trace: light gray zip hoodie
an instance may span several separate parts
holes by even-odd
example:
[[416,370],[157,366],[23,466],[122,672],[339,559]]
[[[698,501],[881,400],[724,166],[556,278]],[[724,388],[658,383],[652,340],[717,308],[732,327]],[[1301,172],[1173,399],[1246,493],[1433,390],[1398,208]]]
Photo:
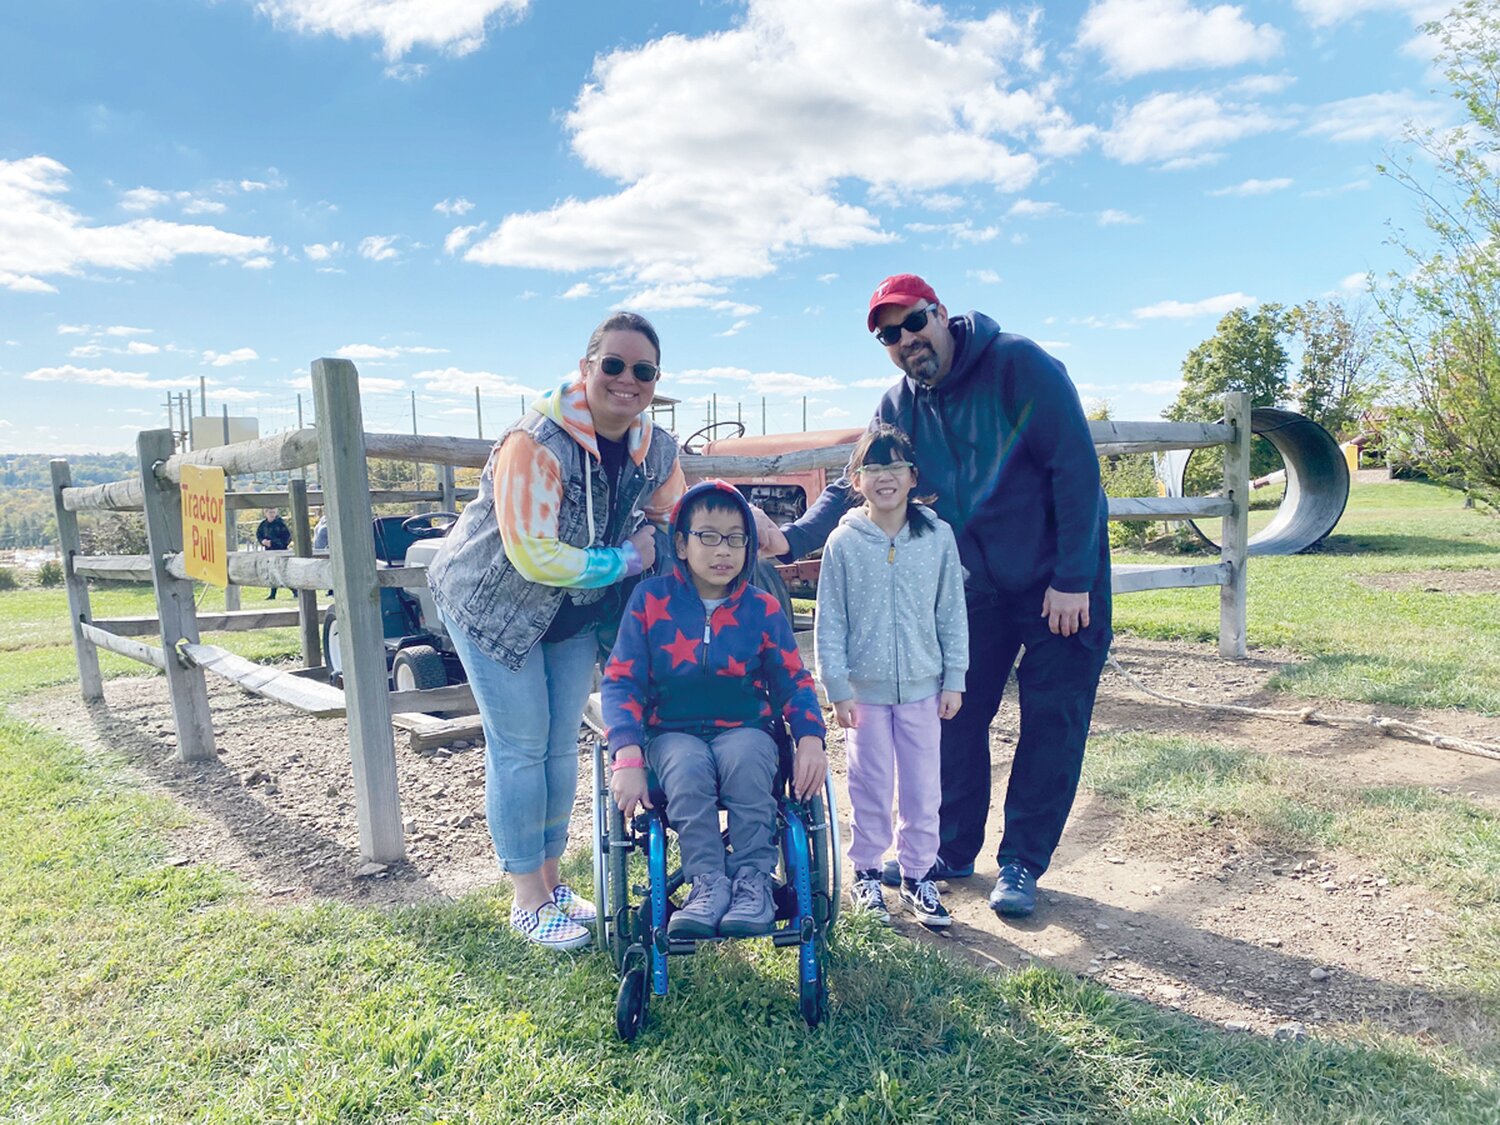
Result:
[[941,691],[964,691],[969,651],[963,572],[951,527],[927,510],[935,526],[917,538],[908,522],[894,539],[879,528],[861,507],[848,512],[828,539],[820,567],[815,624],[815,650],[819,676],[831,703],[854,699],[861,703],[886,705],[918,701]]

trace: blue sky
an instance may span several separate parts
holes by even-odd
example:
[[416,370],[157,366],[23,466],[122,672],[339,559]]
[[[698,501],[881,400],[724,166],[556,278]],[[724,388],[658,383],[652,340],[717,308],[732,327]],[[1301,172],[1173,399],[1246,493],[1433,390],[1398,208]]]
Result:
[[953,311],[977,308],[1055,352],[1088,399],[1108,399],[1116,418],[1153,418],[1174,397],[1182,358],[1233,305],[1358,293],[1364,273],[1398,266],[1387,223],[1415,226],[1411,196],[1376,172],[1407,119],[1442,125],[1454,116],[1417,23],[1442,11],[1420,0],[1299,0],[1219,6],[1182,0],[1102,0],[1031,7],[883,0],[607,3],[587,0],[54,0],[0,6],[0,451],[66,453],[133,448],[136,431],[164,423],[166,396],[208,383],[208,409],[258,417],[264,434],[295,425],[298,391],[310,418],[309,362],[320,355],[349,356],[361,371],[367,429],[410,430],[413,391],[423,432],[475,435],[474,387],[480,387],[486,437],[574,367],[591,327],[613,307],[644,311],[664,338],[664,394],[683,398],[678,430],[695,429],[715,393],[722,419],[741,406],[756,433],[764,397],[771,430],[812,428],[863,424],[895,370],[863,328],[868,293],[889,272],[921,272]]

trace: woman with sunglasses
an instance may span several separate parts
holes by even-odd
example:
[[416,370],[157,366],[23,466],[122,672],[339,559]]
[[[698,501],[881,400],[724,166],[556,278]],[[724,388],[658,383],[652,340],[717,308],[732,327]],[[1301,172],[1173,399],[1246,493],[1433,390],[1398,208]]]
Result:
[[633,580],[655,564],[657,528],[663,531],[685,487],[674,438],[645,416],[659,374],[660,344],[654,327],[638,314],[622,312],[609,316],[592,333],[576,379],[542,396],[498,441],[482,474],[478,498],[465,508],[428,572],[434,598],[473,689],[486,739],[486,817],[499,862],[515,884],[510,926],[529,940],[556,951],[587,944],[596,908],[563,883],[559,867],[576,789],[578,731],[600,650],[608,651]]

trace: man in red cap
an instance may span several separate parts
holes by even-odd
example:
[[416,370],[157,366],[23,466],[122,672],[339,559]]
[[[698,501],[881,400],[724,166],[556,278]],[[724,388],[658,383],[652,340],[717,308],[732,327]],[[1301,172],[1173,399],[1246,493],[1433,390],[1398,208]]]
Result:
[[[994,320],[976,311],[951,318],[931,286],[914,274],[897,274],[882,281],[868,302],[867,327],[905,377],[884,394],[871,424],[896,425],[913,439],[919,489],[937,497],[932,507],[955,531],[966,576],[970,647],[968,689],[962,709],[943,725],[940,853],[932,878],[970,877],[984,840],[990,801],[990,727],[1012,668],[1024,647],[1017,673],[1021,724],[1004,805],[1005,820],[991,905],[1003,917],[1025,917],[1035,909],[1035,883],[1048,867],[1074,800],[1097,686],[1112,636],[1107,511],[1094,446],[1078,395],[1063,365],[1028,338],[1002,332]],[[763,553],[794,559],[821,546],[857,495],[846,471],[795,523],[779,528],[757,511]]]

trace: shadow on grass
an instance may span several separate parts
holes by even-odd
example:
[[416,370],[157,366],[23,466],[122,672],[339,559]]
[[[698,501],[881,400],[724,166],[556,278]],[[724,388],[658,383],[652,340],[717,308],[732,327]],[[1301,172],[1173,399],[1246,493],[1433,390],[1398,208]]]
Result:
[[1408,555],[1423,560],[1427,566],[1434,557],[1455,556],[1477,556],[1500,557],[1500,552],[1494,544],[1457,537],[1433,536],[1398,533],[1336,533],[1329,536],[1302,554],[1317,555]]

